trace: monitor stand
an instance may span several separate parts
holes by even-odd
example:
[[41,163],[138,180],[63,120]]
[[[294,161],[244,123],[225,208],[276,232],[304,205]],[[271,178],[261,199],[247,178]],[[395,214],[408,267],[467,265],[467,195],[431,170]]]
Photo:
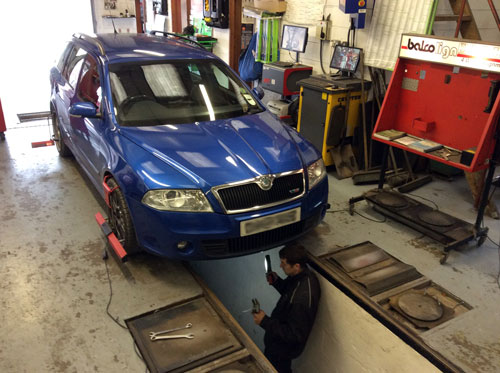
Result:
[[351,73],[347,72],[343,72],[340,74],[334,74],[330,75],[331,79],[336,80],[343,80],[354,79],[354,77]]

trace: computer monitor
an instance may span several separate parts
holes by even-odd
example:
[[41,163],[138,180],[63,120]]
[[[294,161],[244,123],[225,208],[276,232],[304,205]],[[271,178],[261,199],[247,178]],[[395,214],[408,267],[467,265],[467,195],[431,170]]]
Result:
[[362,49],[358,48],[336,45],[332,59],[330,65],[331,68],[337,69],[345,73],[352,73],[356,72],[360,59]]
[[282,35],[281,48],[286,50],[293,51],[299,53],[305,52],[308,36],[308,28],[304,27],[288,25],[284,25]]

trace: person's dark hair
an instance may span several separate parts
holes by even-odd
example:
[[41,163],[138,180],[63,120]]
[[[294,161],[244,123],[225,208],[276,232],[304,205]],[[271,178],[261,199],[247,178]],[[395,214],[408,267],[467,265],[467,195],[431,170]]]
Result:
[[306,249],[300,244],[293,243],[287,245],[279,251],[279,257],[286,260],[288,264],[293,265],[299,263],[303,269],[308,261]]
[[195,29],[193,25],[187,25],[183,30],[183,34],[192,36],[195,35]]

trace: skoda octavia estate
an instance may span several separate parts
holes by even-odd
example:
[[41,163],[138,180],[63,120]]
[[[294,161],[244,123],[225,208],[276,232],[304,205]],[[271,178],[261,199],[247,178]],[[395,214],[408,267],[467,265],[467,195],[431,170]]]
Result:
[[93,35],[75,34],[50,74],[51,90],[50,108],[56,145],[61,156],[73,155],[109,206],[109,224],[129,255],[142,250],[161,256],[179,259],[211,259],[243,255],[275,247],[297,238],[320,222],[327,208],[328,185],[325,168],[319,152],[293,129],[280,122],[261,104],[258,90],[252,90],[221,60],[196,43],[161,32],[150,34],[107,34]]

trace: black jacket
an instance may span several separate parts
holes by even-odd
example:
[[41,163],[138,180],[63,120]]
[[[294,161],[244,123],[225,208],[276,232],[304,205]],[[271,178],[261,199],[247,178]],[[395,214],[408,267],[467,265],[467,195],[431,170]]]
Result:
[[302,353],[316,316],[320,294],[320,290],[319,283],[316,276],[306,267],[302,272],[292,277],[290,276],[285,279],[277,278],[273,284],[276,289],[281,295],[277,304],[270,317],[265,316],[260,325],[265,331],[264,341],[266,355],[272,355],[284,359],[293,359],[297,357]]

